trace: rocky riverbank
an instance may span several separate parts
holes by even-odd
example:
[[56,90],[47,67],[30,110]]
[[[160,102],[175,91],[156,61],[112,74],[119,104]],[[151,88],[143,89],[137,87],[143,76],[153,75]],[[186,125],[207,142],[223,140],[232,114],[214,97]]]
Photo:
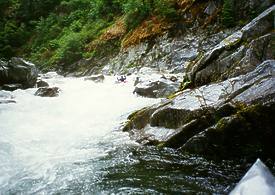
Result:
[[275,159],[275,152],[272,146],[275,140],[275,136],[273,118],[275,111],[274,103],[275,101],[275,72],[274,49],[272,46],[272,37],[274,38],[273,26],[275,6],[272,6],[241,29],[237,31],[216,45],[212,47],[206,52],[194,58],[193,62],[188,62],[185,69],[186,76],[181,86],[182,91],[176,93],[171,98],[163,101],[162,103],[145,108],[130,115],[126,124],[122,130],[129,132],[132,138],[143,144],[150,145],[156,145],[160,147],[168,147],[177,148],[184,152],[194,153],[213,158],[255,158],[259,157]]

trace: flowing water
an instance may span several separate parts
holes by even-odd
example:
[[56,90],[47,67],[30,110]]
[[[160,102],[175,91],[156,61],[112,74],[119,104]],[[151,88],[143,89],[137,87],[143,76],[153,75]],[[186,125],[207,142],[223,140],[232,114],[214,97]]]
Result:
[[16,104],[0,104],[0,194],[125,194],[194,193],[226,193],[245,171],[231,162],[224,162],[216,163],[208,161],[201,157],[183,155],[172,149],[159,149],[155,147],[145,147],[131,141],[128,134],[118,130],[122,122],[126,120],[128,114],[135,110],[154,103],[161,100],[136,97],[133,93],[133,83],[129,77],[129,82],[115,85],[114,78],[108,76],[103,83],[95,83],[91,81],[86,81],[82,78],[64,78],[55,74],[46,80],[52,86],[57,86],[62,90],[58,98],[45,98],[34,96],[35,89],[17,90],[11,93],[17,102]]

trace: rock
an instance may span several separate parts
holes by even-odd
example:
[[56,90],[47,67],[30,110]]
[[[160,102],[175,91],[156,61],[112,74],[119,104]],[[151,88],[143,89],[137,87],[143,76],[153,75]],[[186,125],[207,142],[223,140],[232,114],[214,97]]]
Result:
[[272,53],[271,40],[272,34],[267,34],[252,41],[246,46],[240,46],[237,51],[232,53],[225,57],[224,55],[219,56],[216,60],[210,63],[207,67],[202,70],[197,72],[194,79],[195,85],[199,85],[213,81],[219,80],[223,80],[241,75],[249,72],[255,69],[256,66],[265,60],[272,59]]
[[259,195],[257,194],[266,195],[273,195],[275,191],[275,178],[270,171],[266,165],[259,159],[257,159],[257,160],[237,185],[230,193],[229,195],[241,195],[239,194],[246,195]]
[[[134,92],[135,93],[141,96],[152,98],[155,98],[166,97],[174,93],[179,89],[180,83],[176,83],[166,79],[159,79],[157,80],[152,80],[154,81],[149,80],[145,82],[140,82],[140,83],[136,85]],[[135,84],[137,83],[136,81]]]
[[47,79],[56,78],[60,78],[61,76],[55,72],[48,72],[45,74],[40,75],[41,77],[41,79]]
[[129,72],[134,73],[140,73],[147,69],[155,70],[158,72],[162,71],[166,72],[175,73],[182,73],[186,67],[182,66],[187,62],[195,60],[199,53],[208,51],[212,47],[217,44],[227,36],[231,33],[231,31],[227,31],[216,33],[208,30],[204,30],[200,29],[200,30],[189,32],[188,31],[181,36],[173,37],[169,37],[168,33],[158,37],[154,40],[154,44],[150,43],[150,41],[146,41],[134,46],[121,50],[118,55],[113,58],[109,59],[104,62],[100,61],[101,62],[100,66],[104,67],[102,72],[105,74],[125,74]]
[[173,82],[179,81],[178,80],[178,78],[176,76],[172,76],[168,79]]
[[207,6],[205,10],[204,9],[204,13],[209,14],[207,15],[212,15],[218,8],[215,3],[214,1],[210,1]]
[[234,157],[237,158],[243,155],[247,158],[252,159],[258,156],[267,157],[274,159],[275,157],[275,151],[272,145],[275,139],[274,125],[272,123],[272,117],[275,113],[275,103],[273,102],[265,105],[253,105],[241,110],[236,114],[220,119],[216,124],[210,127],[189,139],[181,148],[182,151],[187,151],[192,153],[201,154],[217,158],[221,158],[225,159]]
[[2,64],[0,68],[0,85],[9,84],[21,84],[21,88],[27,88],[32,87],[35,85],[38,75],[38,71],[35,65],[20,58],[15,58],[14,56],[9,62],[5,64],[1,63]]
[[0,91],[0,104],[17,103],[15,102],[17,101],[15,101],[13,96],[8,92],[2,91]]
[[57,87],[41,87],[43,88],[39,88],[35,93],[36,96],[47,97],[55,97],[59,95],[60,89]]
[[22,84],[4,84],[2,87],[3,90],[12,91],[19,89],[22,89],[23,88]]
[[14,100],[1,100],[0,98],[0,104],[5,104],[16,103],[16,101]]
[[87,77],[83,80],[88,81],[90,80],[91,81],[97,82],[95,83],[102,82],[103,82],[105,78],[104,75],[100,74],[98,75],[94,75]]
[[39,81],[38,80],[36,84],[38,88],[45,87],[49,87],[49,85],[46,81],[40,80]]
[[[275,139],[274,126],[272,120],[275,110],[274,103],[275,105],[275,60],[270,60],[262,63],[253,71],[241,76],[229,79],[225,81],[192,89],[188,89],[180,92],[172,99],[145,109],[132,115],[123,130],[131,132],[131,136],[137,138],[147,144],[158,144],[169,147],[179,148],[183,151],[204,155],[211,157],[230,158],[244,156],[253,158],[257,155],[275,157],[275,149],[271,146]],[[254,142],[256,147],[252,147]]]
[[212,82],[220,81],[247,73],[255,69],[255,66],[268,59],[274,59],[274,54],[272,51],[272,37],[274,36],[274,32],[272,32],[273,26],[273,13],[275,9],[274,5],[261,14],[240,30],[234,33],[222,41],[203,55],[198,57],[194,62],[189,64],[187,68],[187,78],[196,86],[200,86]]

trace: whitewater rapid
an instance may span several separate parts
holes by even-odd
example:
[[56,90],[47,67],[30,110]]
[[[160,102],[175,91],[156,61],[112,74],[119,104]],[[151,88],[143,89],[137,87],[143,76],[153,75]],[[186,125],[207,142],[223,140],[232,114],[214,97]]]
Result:
[[0,195],[19,194],[135,194],[228,194],[244,174],[244,168],[237,162],[231,161],[213,162],[199,156],[184,154],[179,151],[167,148],[162,149],[152,146],[142,146],[131,140],[128,133],[120,131],[121,124],[126,121],[128,115],[134,111],[161,101],[160,99],[152,99],[139,97],[133,94],[135,75],[128,77],[128,83],[115,84],[116,77],[106,77],[103,83],[95,83],[91,81],[85,81],[85,78],[65,78],[54,73],[50,73],[42,76],[43,80],[47,81],[51,87],[59,87],[61,91],[58,97],[41,97],[33,95],[37,89],[17,90],[13,92],[5,92],[4,97],[9,93],[15,98],[11,100],[17,103],[0,104]]
[[[134,77],[129,77],[127,83],[115,84],[115,77],[107,77],[103,83],[95,83],[91,81],[86,81],[82,78],[66,78],[52,73],[44,76],[44,80],[48,82],[51,86],[59,87],[61,91],[58,97],[51,98],[34,96],[36,89],[21,90],[17,90],[11,93],[17,103],[13,104],[0,104],[0,193],[54,193],[56,189],[68,189],[72,181],[76,181],[89,172],[89,176],[93,177],[89,184],[100,179],[98,175],[99,168],[97,164],[91,162],[98,158],[102,158],[117,147],[122,147],[137,144],[129,139],[129,135],[118,130],[121,124],[132,111],[157,102],[158,100],[142,98],[135,96],[132,92],[134,88],[133,83]],[[77,165],[89,162],[89,168]]]

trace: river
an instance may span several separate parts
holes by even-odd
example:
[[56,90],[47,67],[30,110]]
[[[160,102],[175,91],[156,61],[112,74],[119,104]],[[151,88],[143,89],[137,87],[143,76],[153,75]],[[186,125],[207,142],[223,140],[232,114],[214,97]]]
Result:
[[128,83],[115,84],[115,77],[107,77],[103,83],[95,83],[91,81],[86,81],[82,78],[65,78],[52,73],[46,80],[50,85],[59,87],[61,91],[59,97],[51,98],[38,97],[33,95],[36,89],[18,90],[11,92],[17,103],[13,104],[0,104],[0,194],[127,194],[125,193],[136,194],[206,193],[226,193],[238,181],[244,172],[243,168],[230,161],[213,162],[197,156],[188,156],[171,149],[159,149],[155,147],[144,147],[129,139],[128,133],[124,133],[119,130],[121,124],[131,112],[161,100],[159,99],[140,98],[133,94],[133,77],[129,77]]

